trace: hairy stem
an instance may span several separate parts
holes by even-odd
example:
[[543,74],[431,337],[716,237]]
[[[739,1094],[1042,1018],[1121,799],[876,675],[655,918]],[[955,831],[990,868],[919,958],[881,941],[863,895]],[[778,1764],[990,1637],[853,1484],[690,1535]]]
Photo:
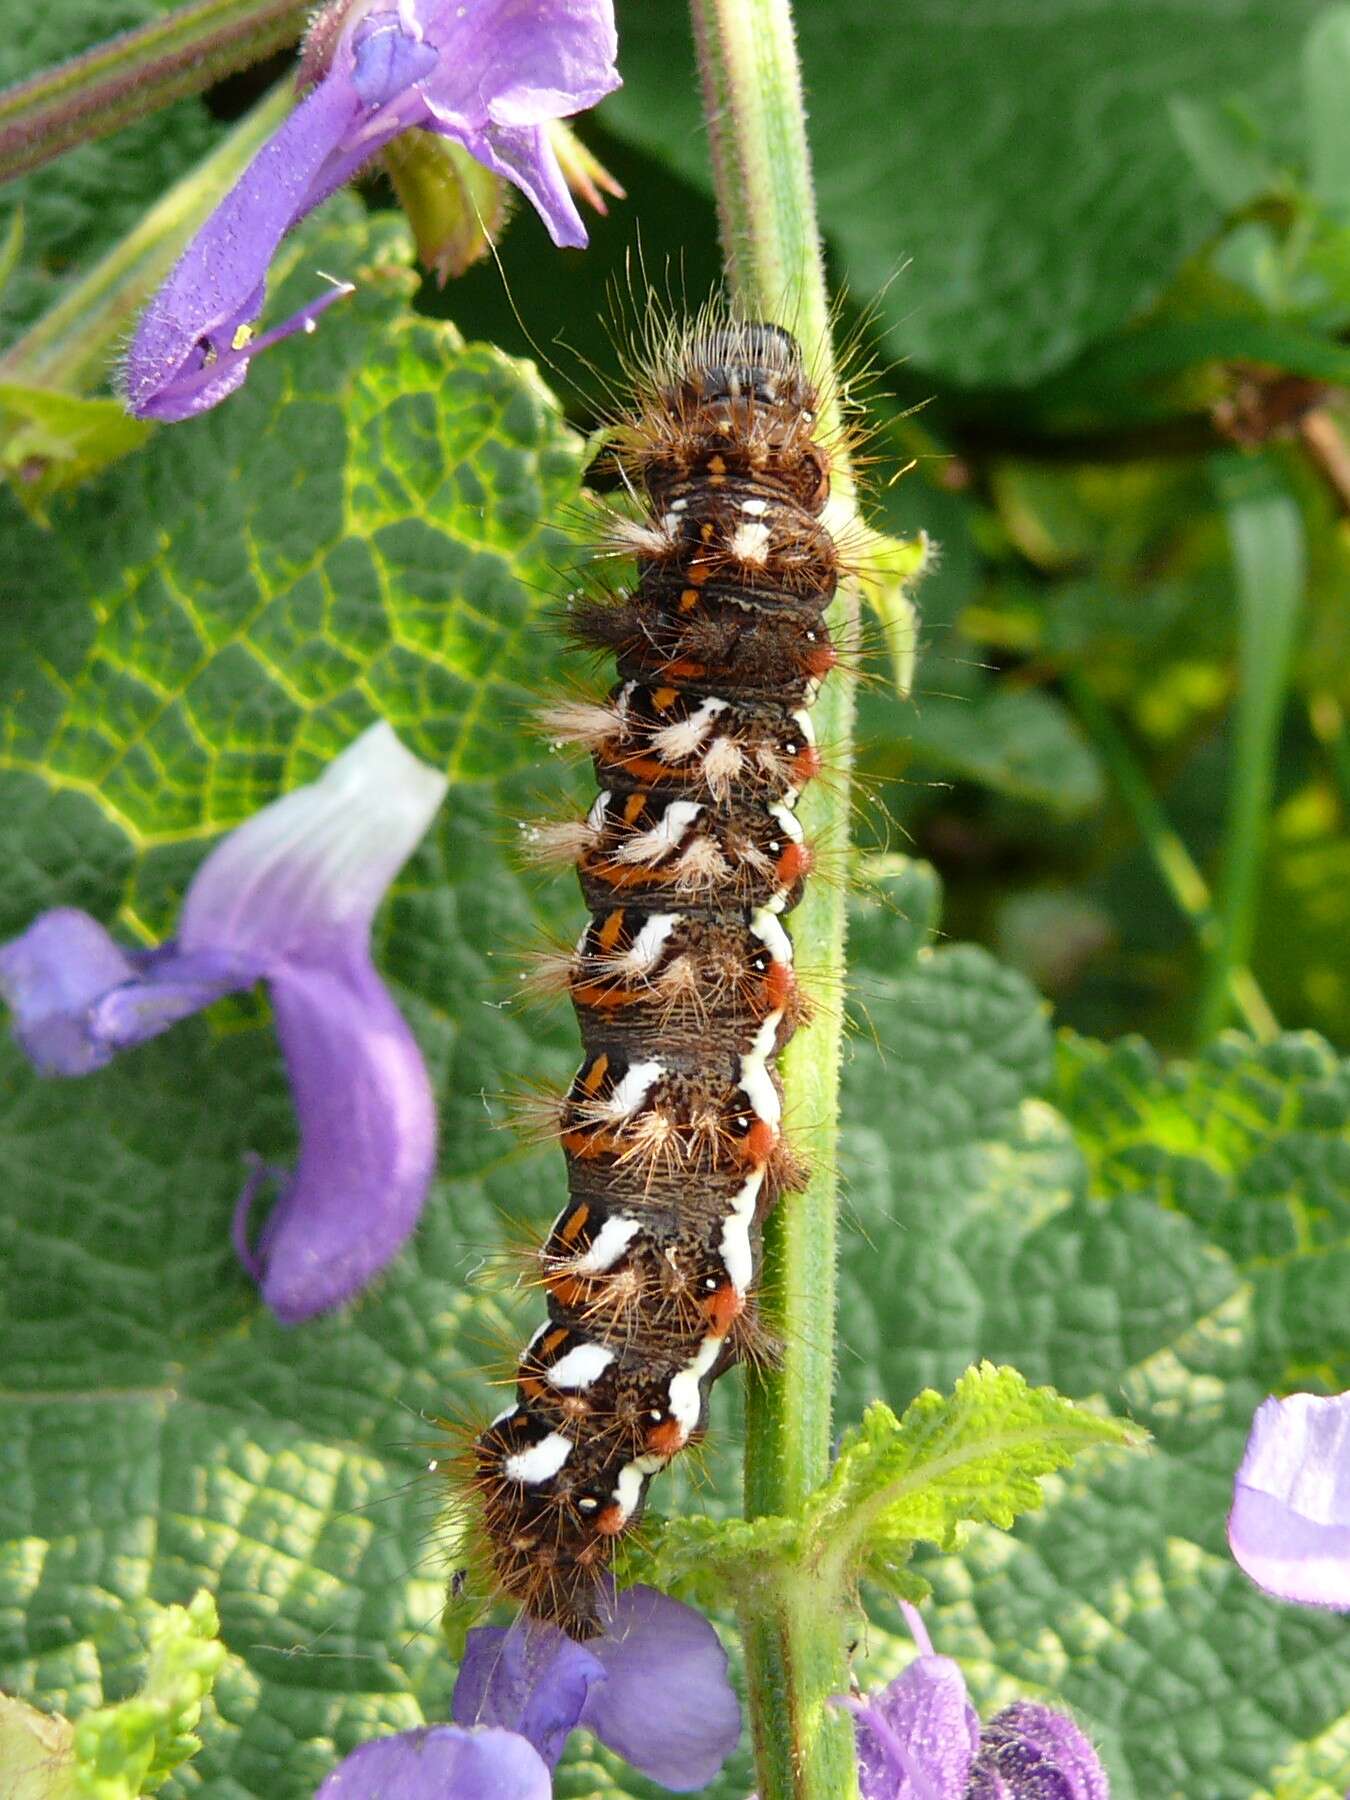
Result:
[[195,0],[189,4],[99,45],[0,94],[0,182],[37,168],[76,145],[100,138],[179,99],[203,91],[219,79],[299,40],[311,8],[305,0]]
[[[812,1023],[798,1032],[781,1060],[788,1119],[813,1171],[809,1188],[777,1208],[765,1231],[763,1311],[784,1346],[779,1366],[749,1383],[745,1483],[746,1515],[792,1515],[827,1473],[830,1458],[835,1326],[838,1100],[841,1052],[849,787],[855,681],[841,669],[826,683],[817,708],[818,733],[830,756],[833,780],[808,787],[799,810],[809,838],[841,874],[811,881],[792,923],[798,960],[823,1003]],[[839,445],[838,395],[790,0],[691,0],[729,289],[744,315],[783,324],[797,336],[822,392],[822,434]],[[847,1684],[837,1596],[817,1590],[761,1593],[756,1586],[741,1607],[760,1800],[848,1800],[856,1791],[851,1729],[826,1702]],[[837,641],[849,642],[857,623],[857,593],[845,590],[829,616]],[[838,446],[832,473],[838,511],[845,518],[853,498],[847,457]]]

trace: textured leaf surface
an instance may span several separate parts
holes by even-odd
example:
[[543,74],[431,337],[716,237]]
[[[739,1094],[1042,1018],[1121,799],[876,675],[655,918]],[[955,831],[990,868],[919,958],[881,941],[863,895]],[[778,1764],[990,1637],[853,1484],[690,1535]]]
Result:
[[878,1574],[894,1560],[903,1560],[916,1538],[955,1548],[959,1526],[976,1521],[1009,1529],[1018,1515],[1041,1507],[1043,1495],[1039,1478],[1068,1466],[1080,1451],[1103,1444],[1126,1445],[1134,1434],[1119,1422],[1097,1417],[1048,1388],[1032,1389],[1016,1370],[985,1363],[964,1372],[950,1397],[927,1388],[898,1417],[883,1401],[870,1404],[860,1425],[846,1434],[828,1482],[814,1495],[808,1513],[809,1528],[847,1564],[856,1545],[868,1551]]
[[[1296,95],[1301,34],[1322,9],[1318,0],[1131,0],[802,0],[797,7],[822,220],[840,251],[849,288],[868,297],[892,282],[881,305],[895,351],[960,384],[1021,385],[1054,368],[1156,298],[1182,261],[1220,221],[1220,210],[1199,183],[1170,117],[1169,100],[1240,97],[1265,114],[1287,112]],[[706,182],[706,143],[698,115],[686,21],[678,9],[630,2],[620,13],[626,86],[603,109],[614,126]]]
[[[1070,1702],[1103,1747],[1117,1800],[1340,1799],[1350,1781],[1350,1687],[1341,1621],[1269,1602],[1231,1564],[1223,1534],[1232,1481],[1255,1403],[1275,1387],[1350,1385],[1343,1305],[1350,1172],[1345,1067],[1319,1039],[1289,1038],[1260,1051],[1234,1037],[1194,1066],[1163,1067],[1144,1047],[1069,1044],[1058,1091],[1065,1112],[1049,1107],[1051,1039],[1042,1010],[1020,980],[968,947],[940,948],[891,976],[872,973],[892,926],[884,904],[865,907],[854,940],[876,1056],[859,1048],[847,1086],[846,1171],[859,1229],[844,1251],[844,1331],[860,1360],[844,1359],[840,1411],[849,1418],[869,1399],[947,1385],[977,1356],[1017,1363],[1027,1378],[1132,1418],[1155,1439],[1149,1455],[1093,1457],[1048,1484],[1045,1510],[1020,1521],[1012,1538],[977,1528],[959,1557],[919,1556],[914,1565],[936,1589],[928,1619],[936,1647],[962,1657],[984,1704],[1040,1690]],[[870,1677],[892,1672],[903,1658],[901,1639],[874,1642]]]
[[201,1748],[196,1731],[204,1701],[226,1657],[217,1635],[218,1615],[210,1595],[203,1589],[187,1607],[168,1606],[150,1623],[149,1664],[139,1691],[127,1699],[84,1715],[74,1729],[76,1792],[85,1800],[136,1800],[141,1793],[159,1788],[164,1778]]

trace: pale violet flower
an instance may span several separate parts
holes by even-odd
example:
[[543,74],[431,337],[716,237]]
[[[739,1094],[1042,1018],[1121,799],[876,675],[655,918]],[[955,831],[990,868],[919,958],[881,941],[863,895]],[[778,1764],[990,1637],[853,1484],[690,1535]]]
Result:
[[1090,1742],[1069,1716],[1040,1703],[1016,1702],[981,1727],[957,1662],[935,1653],[917,1610],[905,1604],[903,1610],[921,1652],[897,1678],[865,1698],[845,1697],[838,1702],[854,1713],[862,1800],[1109,1800],[1108,1779]]
[[1283,1399],[1269,1398],[1256,1411],[1243,1460],[1236,1475],[1233,1503],[1228,1522],[1229,1545],[1238,1564],[1265,1591],[1284,1600],[1337,1609],[1350,1609],[1350,1392],[1325,1398],[1299,1393]]
[[395,876],[420,841],[445,794],[446,780],[406,750],[387,724],[376,724],[339,755],[315,782],[275,801],[231,832],[207,856],[188,887],[175,936],[157,950],[125,950],[88,914],[64,907],[44,913],[19,937],[0,948],[0,994],[10,1006],[18,1041],[41,1074],[83,1076],[230,992],[266,981],[296,1106],[300,1135],[298,1164],[282,1188],[254,1249],[248,1244],[248,1210],[259,1182],[249,1182],[236,1216],[235,1241],[271,1309],[285,1322],[299,1321],[350,1300],[394,1257],[415,1226],[434,1171],[437,1117],[428,1074],[413,1034],[373,967],[369,946],[372,917]]
[[572,1729],[586,1728],[638,1770],[671,1792],[699,1792],[707,1787],[740,1741],[741,1710],[727,1677],[727,1658],[711,1625],[693,1609],[639,1584],[617,1594],[605,1633],[581,1645],[553,1627],[518,1619],[510,1628],[482,1627],[470,1631],[453,1699],[453,1724],[403,1733],[360,1746],[323,1783],[315,1800],[382,1800],[549,1800],[551,1775]]
[[340,0],[317,20],[319,79],[201,228],[142,315],[125,361],[124,380],[128,406],[138,418],[182,420],[215,406],[241,384],[257,351],[298,330],[312,330],[318,314],[351,287],[331,285],[298,313],[262,336],[255,336],[270,260],[286,233],[402,132],[419,128],[451,139],[528,195],[558,245],[585,245],[586,235],[547,129],[550,122],[590,108],[618,85],[613,0]]

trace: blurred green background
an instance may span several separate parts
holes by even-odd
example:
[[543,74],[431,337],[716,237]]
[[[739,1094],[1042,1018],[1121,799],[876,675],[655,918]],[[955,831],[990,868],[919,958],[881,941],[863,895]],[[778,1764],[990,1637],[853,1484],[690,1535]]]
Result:
[[[844,332],[862,345],[877,525],[933,537],[914,694],[897,697],[878,633],[860,716],[859,849],[913,852],[857,904],[852,945],[859,1016],[845,1077],[842,1421],[878,1392],[898,1405],[986,1353],[1141,1420],[1157,1448],[1055,1485],[1045,1514],[953,1557],[927,1556],[939,1646],[961,1656],[981,1704],[1027,1691],[1068,1698],[1101,1738],[1119,1800],[1329,1800],[1350,1778],[1344,1635],[1336,1620],[1268,1603],[1227,1559],[1222,1516],[1253,1406],[1272,1388],[1347,1385],[1346,1076],[1326,1044],[1210,1042],[1224,1024],[1348,1039],[1350,428],[1350,7],[1286,0],[798,0],[821,212]],[[523,205],[499,252],[444,288],[411,279],[380,179],[296,240],[276,281],[298,305],[315,266],[359,273],[361,290],[315,336],[268,353],[238,398],[50,503],[45,531],[1,494],[4,935],[50,903],[85,904],[126,933],[164,934],[205,843],[331,755],[376,713],[454,774],[446,812],[382,915],[376,954],[419,1033],[443,1102],[443,1165],[418,1241],[353,1312],[286,1333],[264,1314],[226,1239],[244,1150],[289,1158],[295,1122],[261,1000],[224,1007],[82,1084],[40,1084],[8,1043],[0,1051],[2,1330],[0,1646],[5,1683],[73,1713],[134,1688],[146,1617],[209,1583],[232,1655],[203,1753],[172,1791],[296,1800],[363,1735],[445,1715],[452,1671],[435,1631],[444,1574],[420,1442],[436,1412],[486,1410],[483,1336],[518,1334],[529,1312],[473,1282],[501,1238],[556,1207],[560,1170],[493,1130],[494,1096],[523,1075],[565,1078],[576,1053],[571,1022],[503,1009],[503,942],[576,929],[575,894],[512,868],[502,827],[564,781],[525,732],[526,709],[558,658],[542,629],[582,450],[528,374],[406,317],[405,305],[538,363],[575,425],[589,430],[617,360],[605,326],[640,259],[657,286],[694,305],[717,284],[720,257],[685,9],[674,0],[619,0],[623,89],[578,129],[626,189],[583,252],[557,253]],[[0,296],[0,345],[34,321],[284,71],[281,58],[0,191],[0,242],[21,203],[24,237]],[[0,81],[14,79],[167,8],[156,0],[53,0],[0,45]],[[737,1383],[724,1382],[700,1508],[735,1504]],[[863,1647],[870,1678],[900,1665],[908,1639],[883,1598]],[[579,1755],[560,1794],[649,1792]],[[1138,1045],[1052,1044],[1047,1012],[1094,1040],[1142,1031],[1174,1065]],[[19,439],[0,389],[0,458]],[[739,1800],[751,1783],[743,1764],[717,1790]]]

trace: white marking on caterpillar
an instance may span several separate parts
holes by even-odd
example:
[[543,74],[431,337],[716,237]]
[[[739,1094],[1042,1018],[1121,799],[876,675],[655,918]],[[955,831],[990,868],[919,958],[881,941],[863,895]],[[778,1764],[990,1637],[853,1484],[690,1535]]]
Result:
[[668,804],[655,825],[623,842],[616,851],[617,860],[627,863],[654,863],[679,846],[687,832],[703,810],[699,803],[677,800]]
[[714,717],[728,707],[728,701],[710,696],[686,719],[661,728],[653,733],[650,740],[652,748],[665,760],[680,761],[693,754],[699,749],[710,733]]
[[763,943],[774,962],[781,965],[792,966],[793,960],[792,942],[779,920],[769,908],[758,909],[752,914],[749,927],[753,935]]
[[568,1264],[572,1273],[579,1275],[601,1274],[608,1271],[620,1260],[630,1243],[642,1228],[639,1220],[622,1216],[614,1216],[605,1221],[591,1246],[585,1253]]
[[703,758],[703,774],[711,792],[721,800],[728,796],[731,784],[740,773],[745,761],[744,752],[731,737],[719,736],[713,740]]
[[743,1297],[753,1280],[753,1257],[749,1236],[749,1230],[764,1177],[763,1168],[753,1172],[732,1200],[730,1212],[723,1223],[719,1246],[724,1266],[736,1292]]
[[587,1342],[576,1345],[545,1371],[547,1382],[556,1389],[568,1391],[583,1391],[595,1383],[615,1359],[616,1352],[600,1344]]
[[658,913],[649,917],[638,933],[627,953],[619,961],[619,966],[632,973],[643,974],[655,966],[666,942],[681,921],[681,915],[674,913]]
[[540,1485],[552,1479],[566,1462],[573,1446],[571,1440],[558,1433],[550,1433],[533,1446],[502,1459],[502,1472],[507,1479],[526,1485]]
[[634,554],[658,557],[668,554],[674,542],[673,532],[667,528],[664,520],[659,525],[646,521],[636,521],[614,513],[607,521],[607,537],[611,543]]
[[491,1420],[487,1429],[491,1430],[513,1417],[518,1409],[516,1404],[512,1403],[500,1412]]
[[739,524],[732,535],[729,547],[732,555],[743,564],[754,566],[762,566],[767,562],[771,533],[767,525],[758,522]]
[[781,1122],[781,1104],[766,1065],[767,1059],[772,1053],[782,1013],[778,1011],[767,1015],[759,1027],[751,1049],[740,1057],[740,1083],[749,1098],[756,1116],[776,1130]]
[[751,517],[761,517],[767,510],[769,502],[763,498],[753,498],[742,501],[740,508],[742,513]]
[[668,1459],[653,1455],[642,1455],[622,1468],[612,1496],[624,1523],[631,1517],[641,1499],[644,1483],[647,1477],[661,1470]]
[[703,1341],[693,1362],[674,1376],[669,1383],[669,1411],[679,1425],[686,1439],[697,1425],[701,1408],[700,1383],[716,1361],[726,1340],[718,1336],[707,1336]]
[[804,744],[808,746],[814,746],[816,742],[814,727],[809,712],[802,710],[794,712],[791,716],[794,723],[797,727]]
[[805,834],[801,824],[791,809],[783,805],[773,805],[768,809],[772,817],[777,820],[785,834],[792,842],[799,844],[803,842]]
[[596,1113],[606,1118],[616,1120],[627,1118],[637,1111],[652,1087],[664,1072],[662,1063],[656,1059],[631,1065],[606,1099],[592,1103]]
[[586,824],[592,832],[598,833],[602,830],[606,821],[606,813],[611,797],[610,791],[602,790],[597,796],[586,816]]

